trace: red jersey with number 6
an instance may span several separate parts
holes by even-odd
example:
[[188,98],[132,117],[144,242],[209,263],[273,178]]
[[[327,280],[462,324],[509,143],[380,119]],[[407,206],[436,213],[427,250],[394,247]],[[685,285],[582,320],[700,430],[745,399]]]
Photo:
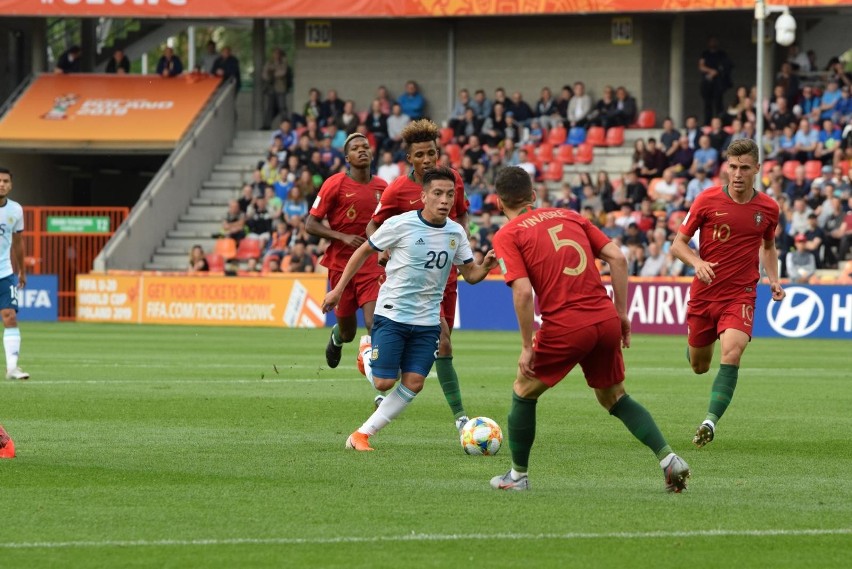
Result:
[[[390,217],[414,210],[422,209],[424,205],[421,199],[422,191],[422,186],[408,176],[400,176],[391,183],[383,194],[379,205],[371,218],[378,224],[384,223]],[[448,216],[451,220],[456,221],[466,213],[468,209],[464,189],[464,183],[459,174],[453,169],[455,180],[455,199]]]
[[[323,184],[309,213],[321,220],[327,217],[331,229],[346,234],[358,235],[366,239],[366,228],[387,184],[384,180],[375,176],[365,185],[353,180],[347,173],[339,173],[331,176]],[[321,260],[322,265],[332,270],[343,271],[349,259],[355,250],[339,240],[332,240]],[[383,268],[379,265],[375,256],[370,257],[359,272],[384,272]]]
[[699,234],[699,256],[703,261],[719,263],[713,269],[715,277],[709,286],[695,277],[691,287],[691,298],[704,301],[720,301],[756,296],[756,285],[759,279],[759,252],[764,240],[774,240],[776,227],[779,219],[779,208],[777,203],[766,194],[755,191],[753,198],[745,204],[739,204],[730,197],[726,186],[714,186],[700,193],[692,205],[679,230],[681,234],[691,238],[697,230]]
[[508,285],[521,278],[529,278],[538,299],[543,320],[567,331],[580,329],[617,316],[617,312],[602,283],[595,261],[601,250],[611,240],[588,220],[572,210],[547,208],[532,210],[513,219],[497,231],[493,241],[495,252],[505,280]]

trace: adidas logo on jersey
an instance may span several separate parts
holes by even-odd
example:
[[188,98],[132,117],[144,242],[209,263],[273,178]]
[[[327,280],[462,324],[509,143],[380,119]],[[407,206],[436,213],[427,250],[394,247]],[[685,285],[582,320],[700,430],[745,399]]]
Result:
[[421,238],[417,238],[419,239],[414,243],[417,245],[425,245],[425,241]]

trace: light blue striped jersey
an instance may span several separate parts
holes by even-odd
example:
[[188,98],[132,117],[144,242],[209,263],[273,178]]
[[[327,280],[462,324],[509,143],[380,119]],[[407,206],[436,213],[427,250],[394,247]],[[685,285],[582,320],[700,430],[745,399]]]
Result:
[[390,250],[390,259],[386,268],[386,279],[381,287],[376,304],[375,314],[384,316],[398,323],[431,326],[440,324],[440,305],[447,280],[453,265],[460,265],[472,262],[473,258],[468,239],[462,226],[449,219],[442,225],[434,225],[425,220],[419,210],[391,217],[370,237],[370,244],[378,251]]
[[24,231],[24,218],[22,206],[19,203],[7,198],[5,206],[0,207],[0,278],[4,278],[14,273],[11,258],[11,253],[13,237],[13,233],[18,233]]

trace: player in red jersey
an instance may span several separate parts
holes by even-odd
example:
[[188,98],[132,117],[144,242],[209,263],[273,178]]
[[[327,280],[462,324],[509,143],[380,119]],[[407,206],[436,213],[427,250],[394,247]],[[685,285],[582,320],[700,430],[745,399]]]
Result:
[[14,443],[4,428],[0,424],[0,458],[15,458],[15,447]]
[[[365,229],[387,185],[382,179],[371,175],[372,153],[368,139],[364,135],[357,133],[349,136],[344,145],[345,158],[349,166],[348,172],[334,174],[324,182],[307,218],[306,228],[309,233],[328,239],[330,243],[320,263],[327,268],[331,289],[336,286],[349,259],[356,249],[366,241]],[[336,368],[341,358],[343,344],[353,341],[357,330],[357,309],[362,309],[368,334],[372,327],[374,308],[380,286],[384,278],[384,269],[373,259],[365,263],[345,289],[341,301],[335,309],[337,324],[333,327],[326,349],[326,360],[329,367]],[[321,223],[324,218],[328,218],[328,225]]]
[[[406,158],[413,168],[408,176],[400,176],[389,185],[367,228],[367,236],[371,235],[390,217],[414,210],[422,209],[424,205],[421,199],[423,174],[438,165],[439,153],[438,140],[440,133],[438,126],[430,120],[423,119],[409,123],[401,133],[407,149]],[[460,431],[468,419],[462,401],[458,377],[452,362],[453,358],[451,338],[455,317],[458,271],[454,267],[447,281],[441,306],[441,331],[438,354],[435,365],[439,382],[445,397],[454,415],[456,428]],[[452,169],[456,180],[454,201],[448,217],[468,230],[468,209],[464,191],[464,184],[459,174]],[[362,347],[370,348],[362,343]]]
[[[655,453],[663,469],[667,491],[682,492],[690,473],[688,465],[672,451],[649,412],[625,392],[623,385],[625,375],[621,348],[630,346],[630,321],[627,315],[627,262],[620,249],[587,219],[568,209],[534,209],[535,196],[529,174],[519,167],[508,167],[499,174],[495,184],[500,206],[509,221],[496,233],[493,243],[506,282],[511,288],[522,341],[522,347],[508,422],[509,444],[512,456],[512,469],[504,475],[492,478],[491,487],[503,490],[528,490],[529,484],[527,474],[530,451],[535,437],[537,399],[546,391],[557,384],[579,363],[601,406],[624,423],[632,434]],[[596,257],[610,265],[614,302],[609,299],[595,264]],[[539,300],[542,320],[541,330],[534,334],[534,291]]]
[[[752,140],[744,139],[731,144],[727,151],[730,185],[706,188],[695,200],[681,226],[671,249],[673,255],[695,269],[687,315],[689,360],[695,374],[703,374],[709,370],[717,337],[721,342],[721,365],[712,387],[709,408],[705,419],[696,431],[692,442],[700,448],[714,439],[716,424],[731,402],[736,385],[741,357],[751,339],[760,263],[764,267],[769,281],[773,300],[780,301],[786,294],[779,283],[778,260],[774,234],[779,217],[779,206],[770,197],[753,189],[754,179],[760,170],[758,148]],[[700,234],[698,255],[689,246],[689,241],[697,230]]]

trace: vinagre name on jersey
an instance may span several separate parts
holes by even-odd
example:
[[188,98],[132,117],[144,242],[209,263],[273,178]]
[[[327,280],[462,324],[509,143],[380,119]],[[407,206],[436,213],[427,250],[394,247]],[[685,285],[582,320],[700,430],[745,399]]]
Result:
[[540,222],[555,218],[561,218],[566,217],[563,212],[557,211],[549,211],[532,215],[523,221],[517,224],[527,229],[531,228]]

